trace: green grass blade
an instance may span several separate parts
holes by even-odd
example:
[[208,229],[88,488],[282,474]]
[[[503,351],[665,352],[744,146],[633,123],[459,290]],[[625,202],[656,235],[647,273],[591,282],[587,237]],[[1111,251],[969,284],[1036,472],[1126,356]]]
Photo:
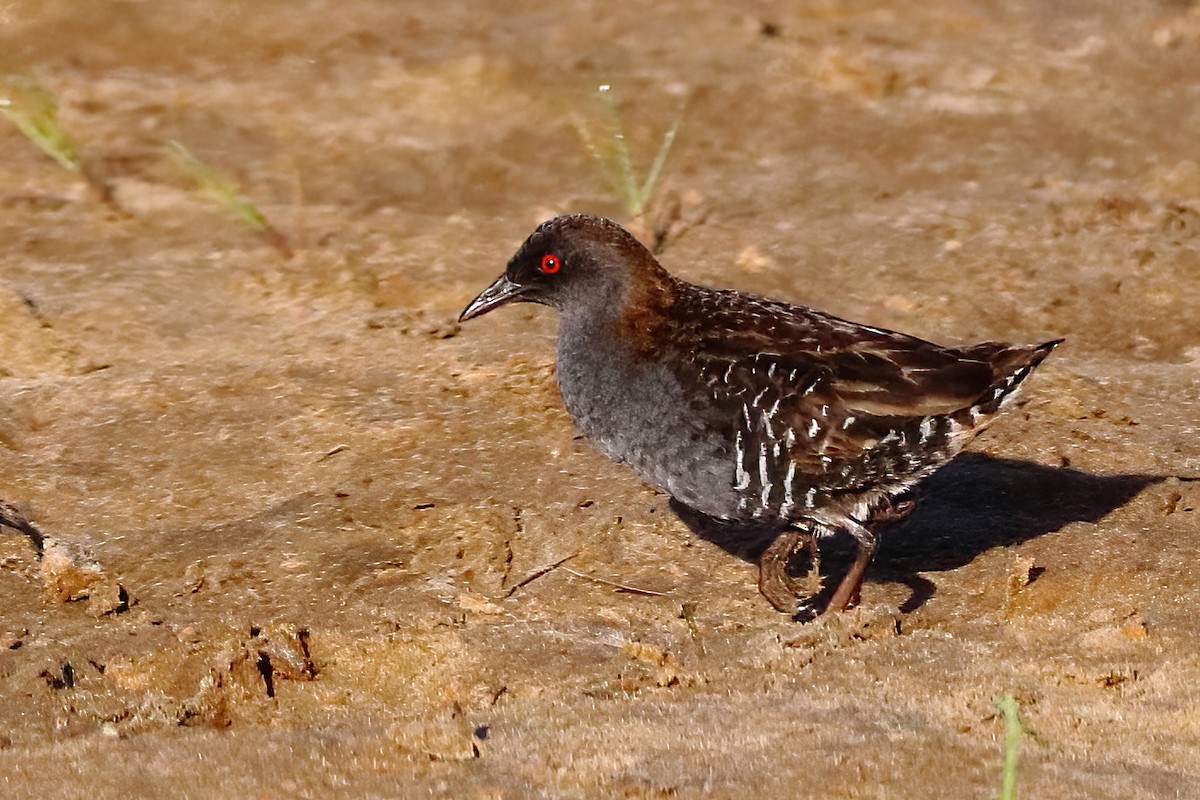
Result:
[[167,156],[173,163],[196,182],[201,192],[211,198],[256,231],[265,232],[271,230],[270,225],[263,214],[251,203],[240,196],[240,188],[233,178],[202,161],[185,146],[177,141],[170,141],[166,147]]
[[612,173],[609,167],[609,157],[600,146],[591,129],[583,117],[575,114],[572,119],[585,150],[596,163],[600,170],[602,176],[611,191],[619,194],[619,188],[614,181]]
[[685,103],[681,108],[672,125],[664,135],[659,148],[648,172],[640,191],[641,204],[643,208],[652,196],[668,157],[683,119]]
[[71,138],[60,125],[57,117],[58,103],[56,97],[30,76],[11,73],[0,76],[0,113],[13,122],[28,139],[65,169],[74,172],[81,171],[81,163],[77,148]]
[[180,142],[170,141],[166,146],[166,154],[169,160],[196,182],[202,194],[207,195],[248,226],[256,231],[286,259],[291,259],[295,254],[287,237],[270,223],[254,204],[242,197],[238,183],[230,176],[205,163]]
[[597,99],[602,111],[602,121],[590,120],[581,115],[573,115],[572,119],[585,150],[597,164],[608,188],[631,216],[635,218],[644,212],[654,193],[682,122],[683,108],[662,139],[654,159],[644,178],[640,180],[632,157],[615,90],[609,83],[598,86]]
[[994,701],[997,707],[1001,711],[1004,722],[1004,757],[1001,786],[998,800],[1017,800],[1017,771],[1019,756],[1020,739],[1024,731],[1018,715],[1019,707],[1014,695],[1010,693]]
[[639,191],[632,159],[620,114],[618,100],[610,84],[603,84],[598,89],[598,95],[607,110],[609,131],[613,145],[613,160],[617,169],[615,182],[622,201],[634,216],[641,213],[644,207],[643,199]]

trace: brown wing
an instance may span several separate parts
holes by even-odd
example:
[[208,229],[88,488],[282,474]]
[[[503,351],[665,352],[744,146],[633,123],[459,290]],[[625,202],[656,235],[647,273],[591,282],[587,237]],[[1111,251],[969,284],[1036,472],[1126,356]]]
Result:
[[991,342],[967,348],[948,348],[905,334],[853,323],[815,310],[732,292],[701,290],[682,305],[695,307],[686,311],[694,350],[734,361],[768,353],[802,375],[817,369],[828,373],[829,391],[852,411],[865,414],[920,417],[953,412],[971,405],[997,381],[1017,367],[1022,355],[1030,350]]
[[966,431],[973,420],[968,413],[961,421],[950,416],[993,396],[998,385],[1007,393],[1013,382],[1004,378],[1030,362],[1034,348],[988,343],[963,349],[945,348],[908,335],[859,325],[807,309],[729,293],[710,292],[718,298],[711,309],[687,316],[692,321],[678,365],[682,381],[703,383],[709,394],[694,408],[695,417],[734,440],[735,483],[747,515],[790,517],[832,493],[859,491],[902,482],[942,462],[954,452],[952,439]]

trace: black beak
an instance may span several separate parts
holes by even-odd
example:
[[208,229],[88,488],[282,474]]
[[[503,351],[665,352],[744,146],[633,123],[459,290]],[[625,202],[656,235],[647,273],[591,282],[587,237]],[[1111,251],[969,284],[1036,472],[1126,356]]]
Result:
[[510,280],[506,275],[502,275],[482,292],[463,310],[458,319],[462,322],[481,315],[497,307],[518,299],[527,288]]

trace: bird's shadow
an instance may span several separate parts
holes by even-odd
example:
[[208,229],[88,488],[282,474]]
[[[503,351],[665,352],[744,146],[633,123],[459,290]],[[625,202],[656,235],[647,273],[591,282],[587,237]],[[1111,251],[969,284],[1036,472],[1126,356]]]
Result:
[[[880,536],[880,547],[866,579],[906,584],[913,592],[899,610],[909,612],[921,606],[936,593],[936,585],[918,573],[950,570],[966,565],[978,555],[997,546],[1010,546],[1052,532],[1076,521],[1095,522],[1129,501],[1143,489],[1168,477],[1136,474],[1097,475],[1066,467],[1050,467],[1026,461],[997,458],[969,452],[959,456],[920,485],[914,510],[900,521],[874,525]],[[762,526],[736,524],[712,519],[672,500],[672,509],[695,534],[746,560],[754,561],[781,530]],[[845,541],[822,542],[822,564],[837,569],[853,550],[847,536]]]

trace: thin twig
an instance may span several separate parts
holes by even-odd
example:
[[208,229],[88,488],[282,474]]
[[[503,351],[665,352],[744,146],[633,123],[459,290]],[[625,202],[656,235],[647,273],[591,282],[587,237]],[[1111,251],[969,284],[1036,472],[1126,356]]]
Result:
[[599,583],[605,585],[613,587],[618,591],[649,596],[666,596],[667,593],[637,587],[608,580],[600,577],[579,572],[569,568],[564,568],[564,571],[572,575]]
[[327,452],[317,459],[317,463],[322,462],[348,449],[346,445],[340,444]]
[[10,527],[28,536],[34,545],[40,558],[45,546],[45,536],[40,530],[26,519],[11,503],[0,500],[0,525]]
[[516,584],[505,594],[505,598],[510,597],[518,590],[549,573],[563,564],[579,555],[581,551],[577,551],[551,564],[536,569]]

